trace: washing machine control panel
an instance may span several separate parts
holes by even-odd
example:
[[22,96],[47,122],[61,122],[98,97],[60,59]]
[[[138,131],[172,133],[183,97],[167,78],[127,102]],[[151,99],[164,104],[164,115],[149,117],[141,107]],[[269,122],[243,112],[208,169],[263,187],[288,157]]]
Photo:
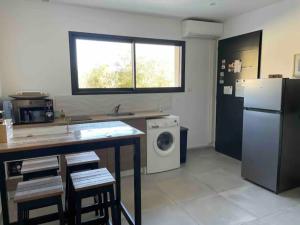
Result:
[[150,129],[156,129],[163,128],[174,127],[179,126],[179,118],[174,116],[170,117],[166,117],[158,119],[152,119],[147,121],[147,128]]

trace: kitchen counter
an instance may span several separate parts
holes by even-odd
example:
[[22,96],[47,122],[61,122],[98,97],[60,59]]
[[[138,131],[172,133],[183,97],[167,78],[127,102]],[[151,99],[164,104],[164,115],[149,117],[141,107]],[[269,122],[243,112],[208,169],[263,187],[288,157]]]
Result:
[[[127,115],[113,116],[105,114],[99,115],[84,115],[81,120],[76,120],[71,122],[71,124],[90,123],[96,122],[111,121],[127,120],[142,119],[146,119],[160,117],[169,115],[168,113],[155,111],[145,111],[141,112],[134,112],[134,115]],[[67,122],[66,122],[65,118],[59,118],[54,120],[54,122],[50,123],[29,124],[15,125],[14,124],[14,128],[24,128],[29,127],[27,128],[34,127],[55,126],[62,125],[66,125]]]

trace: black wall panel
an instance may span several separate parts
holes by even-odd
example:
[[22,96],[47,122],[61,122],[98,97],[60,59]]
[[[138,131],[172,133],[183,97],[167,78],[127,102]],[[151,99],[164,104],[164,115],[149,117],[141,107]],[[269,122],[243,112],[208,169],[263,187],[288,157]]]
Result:
[[[243,97],[235,97],[236,89],[236,81],[238,80],[259,78],[260,70],[261,47],[262,37],[262,31],[258,31],[256,32],[250,33],[222,40],[219,41],[218,54],[217,94],[216,117],[216,139],[215,146],[217,151],[237,159],[241,159],[242,145],[243,111]],[[235,72],[229,69],[231,64],[235,62],[236,59],[242,62],[242,68],[240,72]],[[232,94],[224,94],[224,86],[232,87]]]

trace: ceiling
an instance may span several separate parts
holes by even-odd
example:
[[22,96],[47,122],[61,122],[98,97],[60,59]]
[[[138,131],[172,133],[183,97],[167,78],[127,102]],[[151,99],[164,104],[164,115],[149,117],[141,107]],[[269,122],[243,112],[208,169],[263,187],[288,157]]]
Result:
[[169,16],[183,18],[197,18],[211,20],[222,20],[256,9],[272,4],[281,0],[47,0],[51,2],[79,5],[96,8],[95,7],[129,12],[133,12],[156,15]]

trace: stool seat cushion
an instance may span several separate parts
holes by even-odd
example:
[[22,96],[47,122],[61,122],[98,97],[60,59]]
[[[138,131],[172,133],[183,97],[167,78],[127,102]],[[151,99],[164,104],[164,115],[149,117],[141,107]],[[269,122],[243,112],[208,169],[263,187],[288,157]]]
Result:
[[56,156],[52,156],[54,157],[47,157],[35,159],[24,160],[22,164],[21,174],[26,174],[35,172],[39,172],[54,169],[58,169],[59,167],[58,160]]
[[100,161],[100,159],[97,154],[93,151],[89,151],[91,152],[85,152],[74,154],[70,154],[65,156],[67,166],[72,166],[81,165],[98,162]]
[[18,183],[14,201],[18,203],[31,201],[40,199],[45,198],[59,196],[63,194],[63,185],[62,180],[60,176],[56,176],[54,177],[42,178],[40,179],[32,180]]
[[82,172],[72,173],[71,176],[72,181],[75,191],[79,191],[91,189],[108,185],[115,183],[115,179],[114,178],[109,171],[105,168],[100,168],[102,169],[96,169]]

